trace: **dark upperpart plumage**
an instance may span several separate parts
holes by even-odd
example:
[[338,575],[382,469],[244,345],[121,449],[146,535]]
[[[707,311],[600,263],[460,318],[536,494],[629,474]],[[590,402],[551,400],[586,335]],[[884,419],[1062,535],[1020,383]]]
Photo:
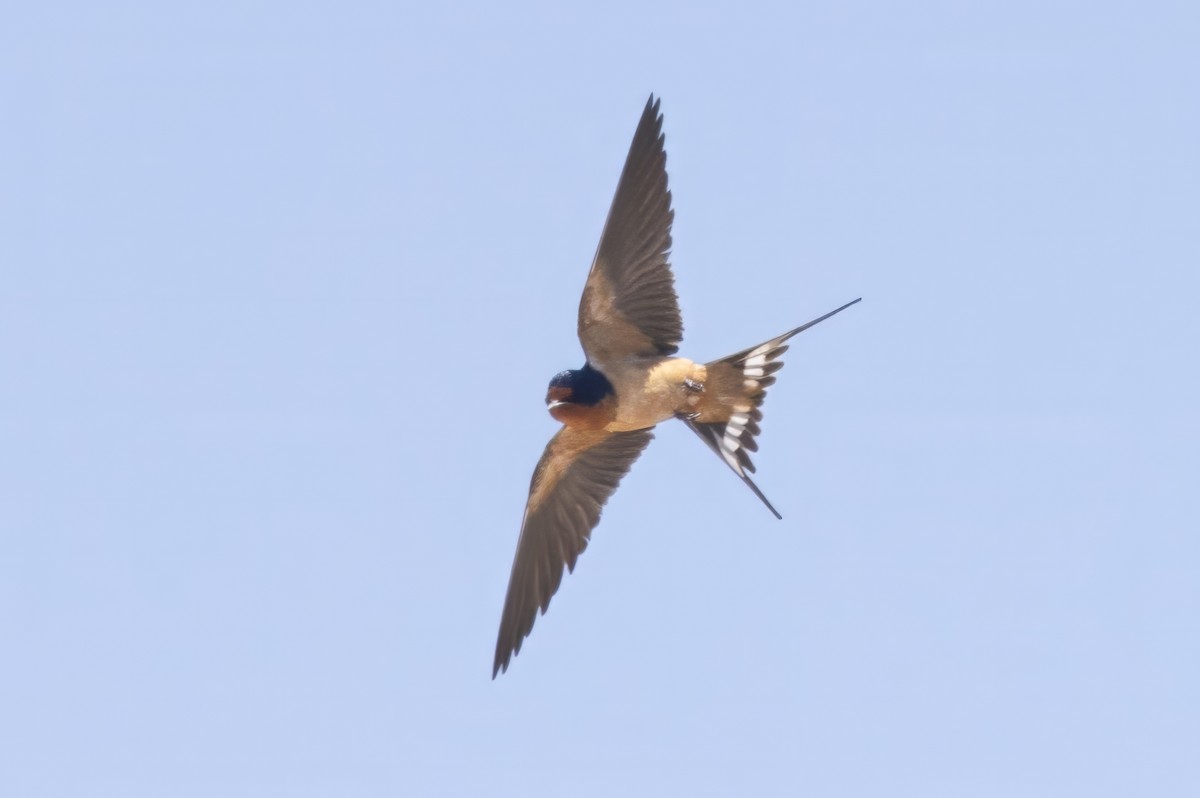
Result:
[[559,388],[567,388],[571,390],[570,399],[571,403],[593,406],[599,403],[607,396],[614,392],[613,386],[602,373],[586,363],[581,369],[563,371],[558,374],[550,381],[548,389]]

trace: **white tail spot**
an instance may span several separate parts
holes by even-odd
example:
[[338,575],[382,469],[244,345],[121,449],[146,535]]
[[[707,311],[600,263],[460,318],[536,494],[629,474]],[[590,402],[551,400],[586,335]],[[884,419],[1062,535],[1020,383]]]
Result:
[[737,463],[736,453],[741,446],[740,437],[749,419],[749,415],[742,413],[736,413],[728,420],[722,442],[722,448],[724,452],[724,458],[741,474],[740,467]]

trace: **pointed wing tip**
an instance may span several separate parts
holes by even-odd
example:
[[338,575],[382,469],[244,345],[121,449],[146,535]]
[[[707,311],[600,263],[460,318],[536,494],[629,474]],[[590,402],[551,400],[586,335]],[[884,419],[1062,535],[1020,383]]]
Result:
[[504,655],[503,649],[499,649],[496,654],[493,665],[492,681],[494,681],[499,674],[506,673],[510,663],[512,654]]
[[660,125],[662,121],[661,106],[661,97],[656,97],[652,91],[648,98],[644,109],[643,116],[656,118],[655,119]]

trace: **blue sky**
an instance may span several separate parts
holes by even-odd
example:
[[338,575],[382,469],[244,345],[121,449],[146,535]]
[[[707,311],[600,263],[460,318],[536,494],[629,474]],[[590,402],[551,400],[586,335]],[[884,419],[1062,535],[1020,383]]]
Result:
[[[993,3],[613,4],[585,12],[553,4],[257,4],[47,4],[7,9],[0,39],[0,635],[0,793],[13,796],[680,795],[954,796],[1183,795],[1200,791],[1200,389],[1196,300],[1200,287],[1200,14],[1192,3]],[[578,297],[636,120],[650,91],[662,96],[676,220],[673,260],[686,328],[683,354],[707,360],[763,340],[861,295],[863,303],[800,336],[765,406],[758,484],[785,517],[780,523],[684,427],[665,426],[610,504],[590,547],[506,676],[490,681],[492,647],[531,470],[555,426],[541,403],[548,378],[583,361],[573,330]]]

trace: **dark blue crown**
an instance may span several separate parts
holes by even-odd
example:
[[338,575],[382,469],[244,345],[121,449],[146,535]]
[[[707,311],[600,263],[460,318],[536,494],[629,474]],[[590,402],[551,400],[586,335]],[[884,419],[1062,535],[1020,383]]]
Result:
[[613,386],[602,373],[585,363],[582,369],[561,371],[549,382],[549,388],[564,387],[571,389],[570,401],[577,404],[594,405],[600,402],[608,395],[614,392]]

